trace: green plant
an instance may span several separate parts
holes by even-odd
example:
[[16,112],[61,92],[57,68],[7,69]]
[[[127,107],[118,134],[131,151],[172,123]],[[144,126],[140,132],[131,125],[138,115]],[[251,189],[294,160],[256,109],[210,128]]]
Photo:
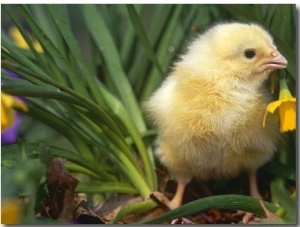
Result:
[[[24,143],[24,148],[28,157],[37,159],[44,149],[52,156],[67,158],[67,168],[72,172],[87,175],[89,180],[80,181],[77,192],[98,193],[108,196],[112,193],[139,194],[145,199],[152,192],[158,190],[152,144],[156,132],[148,124],[141,105],[159,85],[165,77],[172,62],[182,52],[187,41],[212,23],[224,20],[257,21],[271,30],[280,51],[287,59],[289,63],[287,70],[289,76],[292,93],[295,94],[296,67],[295,56],[296,41],[295,36],[295,5],[118,5],[3,5],[4,11],[21,33],[29,47],[28,50],[21,49],[15,45],[5,31],[2,32],[2,90],[8,94],[26,97],[29,109],[28,116],[53,128],[73,145],[74,149],[69,150],[38,141]],[[2,157],[2,168],[10,168],[15,165],[3,165],[3,163],[15,162],[20,145],[3,146]],[[295,142],[282,147],[285,152],[273,162],[289,167],[294,159]],[[28,34],[28,29],[44,49],[40,54],[35,48],[32,40]],[[10,70],[20,75],[22,79],[11,78],[5,71]],[[295,132],[288,134],[290,141],[295,141]],[[147,203],[151,208],[156,204],[152,201]],[[84,36],[78,37],[78,29]],[[273,168],[267,168],[271,173]],[[246,198],[240,197],[241,202]],[[282,21],[282,14],[286,15]],[[294,165],[291,171],[296,170]]]

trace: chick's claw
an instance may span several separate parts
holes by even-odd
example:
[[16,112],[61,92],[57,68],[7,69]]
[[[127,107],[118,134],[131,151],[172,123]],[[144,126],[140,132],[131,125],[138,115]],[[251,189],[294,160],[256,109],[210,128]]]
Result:
[[254,218],[254,214],[252,213],[247,212],[247,214],[246,212],[244,216],[243,217],[243,222],[244,224],[248,224],[250,221],[251,220]]
[[265,213],[266,218],[255,218],[252,220],[250,220],[246,223],[251,224],[258,224],[258,223],[267,221],[268,223],[270,222],[274,222],[274,224],[283,224],[283,223],[282,219],[278,217],[275,213],[273,213],[267,209],[263,201],[261,199],[259,202],[261,206]]
[[267,209],[263,201],[261,199],[259,202],[262,208],[263,209],[268,220],[273,220],[277,221],[282,220],[274,213],[273,213]]
[[[151,198],[159,204],[167,207],[171,210],[175,209],[181,206],[186,185],[187,184],[186,181],[184,181],[178,180],[177,188],[174,196],[172,200],[170,201],[163,193],[156,191],[149,195],[150,199]],[[171,224],[177,224],[179,221],[179,219],[175,219],[171,221]],[[160,198],[161,200],[157,199]]]
[[162,193],[158,191],[156,191],[150,194],[147,198],[148,199],[150,198],[154,200],[159,204],[162,205],[162,204],[172,210],[181,206],[185,189],[187,183],[180,180],[178,180],[178,182],[175,194],[172,200],[170,200]]
[[259,203],[263,210],[264,210],[266,218],[261,218],[252,213],[241,211],[237,211],[235,214],[231,215],[235,217],[237,216],[244,215],[242,219],[243,223],[246,224],[259,224],[257,223],[268,221],[266,222],[282,223],[282,219],[281,219],[274,213],[273,213],[267,209],[263,201],[264,200],[259,200]]

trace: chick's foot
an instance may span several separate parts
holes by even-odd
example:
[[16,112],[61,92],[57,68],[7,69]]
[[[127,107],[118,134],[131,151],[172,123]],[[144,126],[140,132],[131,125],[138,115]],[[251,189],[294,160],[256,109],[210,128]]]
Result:
[[152,192],[146,199],[150,199],[154,200],[157,204],[161,206],[166,207],[171,210],[172,210],[172,206],[173,207],[170,200],[162,193],[158,191],[154,191],[156,192]]
[[284,222],[274,213],[273,213],[267,209],[263,201],[261,199],[259,202],[261,206],[265,213],[266,218],[258,218],[258,217],[248,221],[248,224],[258,224],[262,222],[267,221],[268,223],[273,222],[275,223],[273,224],[284,224]]
[[[162,193],[157,191],[150,194],[150,195],[147,197],[152,199],[160,205],[166,206],[167,207],[171,210],[175,209],[181,206],[185,189],[187,183],[179,182],[178,183],[176,191],[176,192],[172,200],[170,200]],[[178,221],[178,219],[173,219],[175,220],[172,220],[171,224],[176,224]]]

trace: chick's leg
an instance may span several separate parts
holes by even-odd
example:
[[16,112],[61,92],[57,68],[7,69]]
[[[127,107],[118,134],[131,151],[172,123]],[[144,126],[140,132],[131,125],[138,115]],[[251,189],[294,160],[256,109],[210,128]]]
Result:
[[[186,186],[190,180],[177,179],[177,186],[175,194],[172,200],[171,201],[162,193],[157,191],[152,193],[149,197],[153,196],[162,200],[160,201],[162,202],[156,201],[160,203],[162,203],[161,202],[170,209],[171,210],[175,209],[181,206],[185,189]],[[176,224],[178,220],[179,219],[175,219],[171,221],[171,224]]]
[[[259,192],[257,182],[257,178],[256,174],[257,170],[248,170],[247,172],[249,180],[249,186],[250,196],[258,199],[261,200],[262,198],[261,194]],[[246,213],[243,217],[243,222],[247,224],[251,219],[253,216],[253,214],[251,213]]]
[[182,202],[185,189],[185,188],[187,184],[187,182],[179,180],[178,179],[177,184],[178,182],[175,194],[173,198],[170,203],[171,203],[170,205],[171,207],[169,208],[174,209],[178,207],[181,206]]
[[249,180],[249,186],[250,196],[251,196],[258,199],[262,199],[262,197],[260,193],[259,192],[257,182],[256,170],[248,170],[247,172]]
[[[176,179],[177,183],[177,186],[175,194],[171,201],[169,205],[170,209],[174,209],[180,207],[182,203],[185,189],[187,184],[189,183],[191,179],[178,178]],[[178,219],[173,219],[175,220],[172,220],[171,224],[176,224],[178,221]]]
[[[155,197],[160,198],[165,205],[171,210],[172,210],[181,206],[185,189],[186,185],[188,184],[190,180],[182,179],[177,179],[177,186],[176,191],[174,197],[170,200],[162,193],[157,191],[152,193]],[[149,197],[151,197],[150,195]]]

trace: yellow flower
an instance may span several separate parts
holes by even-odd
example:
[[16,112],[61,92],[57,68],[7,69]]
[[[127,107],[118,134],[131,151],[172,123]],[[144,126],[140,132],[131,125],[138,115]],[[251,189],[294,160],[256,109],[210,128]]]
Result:
[[279,112],[280,124],[280,130],[281,132],[285,132],[291,130],[295,130],[296,126],[296,98],[293,97],[290,92],[288,88],[287,83],[285,78],[280,78],[280,89],[279,100],[270,103],[267,107],[266,112],[264,116],[263,123],[263,127],[265,126],[265,122],[268,111],[269,112],[273,114],[278,107]]
[[[21,48],[25,49],[29,49],[29,47],[27,43],[20,32],[17,27],[13,26],[9,28],[8,32],[10,36],[13,40],[15,44]],[[37,52],[42,53],[43,51],[43,50],[40,44],[35,38],[31,37],[30,37],[32,41],[33,45]]]
[[16,199],[9,198],[11,199],[5,199],[5,200],[1,202],[1,224],[20,224],[21,220],[21,214],[22,210],[21,206],[21,202]]
[[28,107],[20,100],[14,97],[9,95],[2,92],[1,93],[1,131],[3,131],[13,125],[15,119],[15,115],[14,108],[24,110],[22,111],[26,112],[28,111]]

